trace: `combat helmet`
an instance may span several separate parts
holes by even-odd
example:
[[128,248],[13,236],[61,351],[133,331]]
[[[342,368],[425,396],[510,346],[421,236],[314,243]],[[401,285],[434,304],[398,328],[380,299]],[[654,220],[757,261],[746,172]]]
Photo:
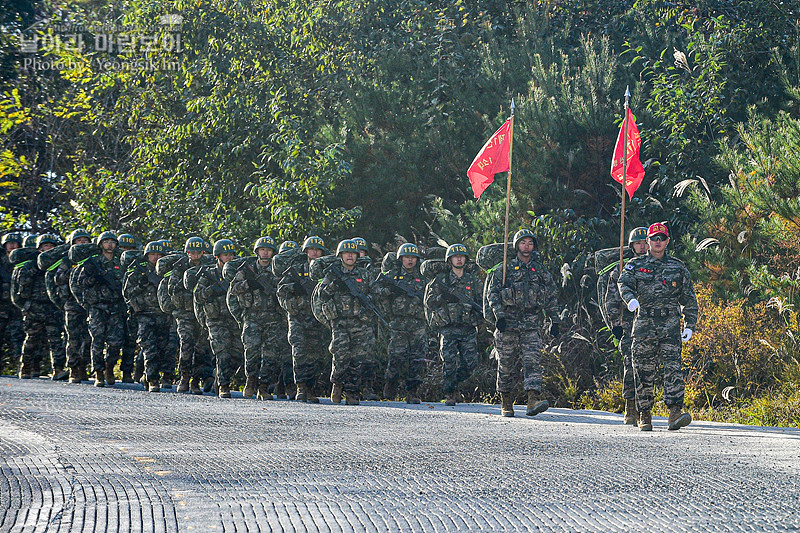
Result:
[[278,249],[276,245],[275,241],[272,237],[268,236],[263,236],[256,240],[253,248],[253,252],[257,253],[258,248],[268,248],[273,250],[273,252],[278,253]]
[[532,238],[534,245],[534,249],[537,249],[538,247],[537,239],[532,231],[528,229],[521,229],[514,234],[513,241],[513,248],[516,250],[519,242],[524,238]]
[[79,238],[88,238],[91,242],[91,235],[84,229],[80,228],[76,229],[70,233],[67,239],[68,244],[73,245],[75,240]]
[[[136,239],[133,235],[129,234],[122,234],[117,237],[118,245],[122,248],[128,248],[135,249],[139,247],[138,243]],[[97,241],[99,244],[100,240]]]
[[298,243],[294,241],[290,240],[287,240],[282,242],[279,248],[279,253],[283,253],[289,250],[296,249],[299,247]]
[[233,241],[229,239],[219,239],[214,243],[213,250],[213,254],[216,258],[225,253],[236,253],[236,247]]
[[351,239],[351,240],[355,242],[358,248],[358,252],[363,251],[368,252],[369,250],[367,242],[364,238],[360,237],[355,237]]
[[163,244],[163,241],[159,240],[160,241],[152,241],[147,244],[144,249],[143,253],[144,257],[151,253],[165,254],[165,248]]
[[317,248],[324,251],[326,250],[324,241],[321,237],[317,236],[309,236],[304,242],[302,247],[302,251],[306,251],[309,248]]
[[194,236],[188,238],[185,243],[184,252],[203,252],[205,249],[205,241],[200,237]]
[[341,253],[346,252],[352,252],[358,254],[359,249],[356,241],[352,239],[345,239],[340,242],[337,247],[336,252],[336,256],[339,257]]
[[647,240],[648,227],[637,227],[630,232],[628,240],[629,245],[634,242],[645,241]]
[[17,242],[21,247],[23,243],[23,239],[20,233],[13,232],[12,233],[8,233],[4,235],[0,241],[0,246],[4,246],[8,242]]
[[52,234],[44,234],[37,237],[36,242],[36,247],[37,249],[43,244],[49,243],[57,246],[60,242],[56,236]]
[[410,243],[405,243],[399,247],[396,254],[397,258],[404,256],[409,256],[418,258],[422,259],[416,244]]
[[463,255],[469,257],[468,251],[465,245],[459,243],[455,244],[449,246],[446,253],[445,261],[449,261],[450,258],[456,255]]
[[119,241],[116,234],[112,231],[106,231],[99,234],[96,240],[96,242],[99,246],[103,240],[110,239],[114,240],[119,246]]
[[23,241],[22,246],[24,248],[29,248],[33,249],[36,248],[36,241],[39,235],[33,234],[26,236]]

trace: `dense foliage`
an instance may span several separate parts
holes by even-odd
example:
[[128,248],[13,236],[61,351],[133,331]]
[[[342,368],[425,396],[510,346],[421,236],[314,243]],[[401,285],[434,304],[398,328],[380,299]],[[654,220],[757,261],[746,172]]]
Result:
[[[473,248],[502,238],[504,176],[475,202],[464,172],[480,146],[508,115],[511,98],[516,98],[512,227],[534,226],[549,268],[563,280],[563,302],[571,330],[550,348],[550,390],[565,402],[614,406],[607,393],[615,385],[621,363],[599,320],[582,272],[589,251],[618,244],[620,194],[607,175],[626,85],[642,136],[646,179],[627,209],[627,227],[665,219],[672,227],[674,252],[689,263],[710,309],[739,313],[742,364],[729,364],[730,353],[709,354],[708,347],[733,320],[704,319],[705,332],[685,348],[690,381],[704,399],[697,407],[719,407],[723,387],[737,386],[741,398],[761,395],[797,375],[796,320],[788,318],[800,301],[800,54],[800,1],[703,1],[690,3],[661,1],[379,0],[340,2],[333,0],[204,0],[161,2],[85,0],[62,3],[0,0],[0,230],[120,229],[142,237],[229,236],[244,244],[264,233],[295,240],[316,231],[333,241],[357,232],[383,251],[404,239],[428,245],[463,241]],[[115,35],[154,35],[160,44],[180,41],[180,46],[97,51],[112,27]],[[26,54],[19,46],[34,36],[50,44],[69,25],[82,27],[83,47],[57,46]],[[63,66],[54,70],[25,66],[30,58]],[[749,313],[764,321],[757,331]]]

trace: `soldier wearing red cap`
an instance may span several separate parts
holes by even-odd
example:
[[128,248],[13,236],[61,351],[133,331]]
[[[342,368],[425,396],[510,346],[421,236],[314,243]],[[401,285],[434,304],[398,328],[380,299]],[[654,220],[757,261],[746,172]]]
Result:
[[[669,429],[676,430],[691,423],[691,415],[682,411],[684,396],[684,381],[681,369],[681,344],[689,340],[697,321],[698,307],[690,273],[682,262],[666,253],[666,249],[669,242],[669,231],[664,223],[655,223],[648,228],[647,239],[650,248],[648,254],[631,260],[624,268],[618,283],[620,294],[629,311],[635,312],[632,336],[632,352],[637,408],[640,414],[639,427],[642,431],[652,431],[651,409],[654,403],[654,378],[659,356],[663,364],[664,372],[664,401],[670,410]],[[681,330],[681,318],[685,324]]]

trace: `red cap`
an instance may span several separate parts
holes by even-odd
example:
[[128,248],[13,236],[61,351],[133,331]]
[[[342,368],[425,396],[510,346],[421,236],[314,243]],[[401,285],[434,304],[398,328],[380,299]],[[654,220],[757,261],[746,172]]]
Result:
[[650,225],[648,229],[648,233],[647,234],[648,238],[654,236],[658,234],[663,234],[669,238],[669,233],[667,228],[665,224],[661,223],[655,223]]

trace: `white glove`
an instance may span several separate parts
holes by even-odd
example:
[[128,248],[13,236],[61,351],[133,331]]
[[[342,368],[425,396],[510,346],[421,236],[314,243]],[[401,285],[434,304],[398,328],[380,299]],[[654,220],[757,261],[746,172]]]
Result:
[[634,298],[628,302],[627,307],[630,312],[633,312],[637,310],[640,306],[640,304],[637,299]]
[[693,332],[690,328],[685,328],[681,336],[681,339],[683,343],[685,343],[689,341],[692,336]]

